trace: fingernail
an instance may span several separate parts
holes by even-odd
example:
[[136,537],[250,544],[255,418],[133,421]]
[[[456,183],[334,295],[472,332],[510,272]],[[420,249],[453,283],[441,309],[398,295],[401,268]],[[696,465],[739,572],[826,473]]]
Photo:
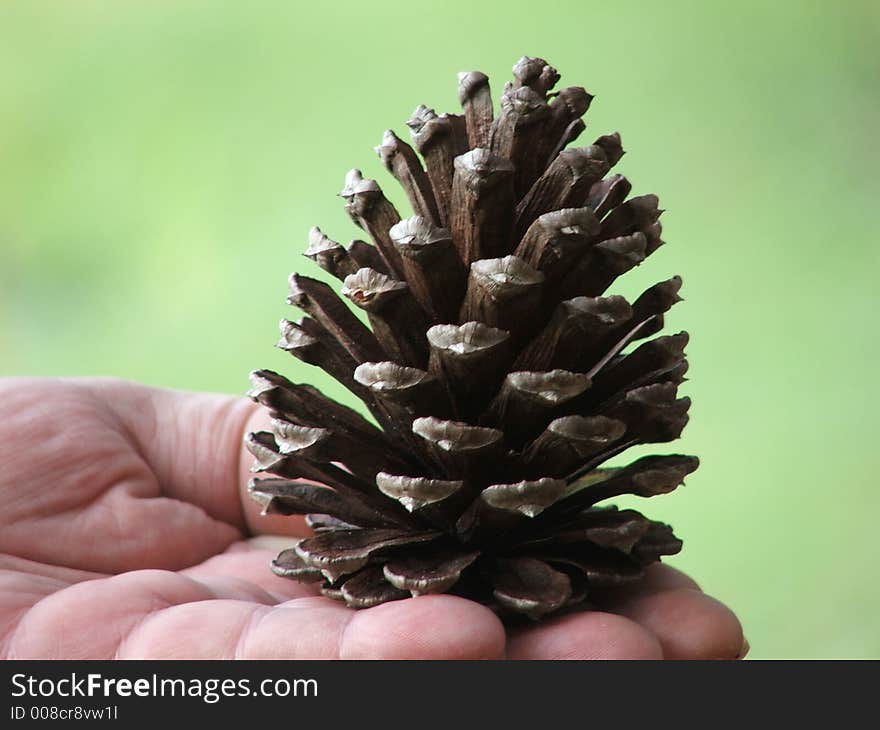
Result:
[[744,635],[743,639],[742,646],[736,658],[738,660],[744,659],[748,654],[750,650],[750,645],[748,641]]

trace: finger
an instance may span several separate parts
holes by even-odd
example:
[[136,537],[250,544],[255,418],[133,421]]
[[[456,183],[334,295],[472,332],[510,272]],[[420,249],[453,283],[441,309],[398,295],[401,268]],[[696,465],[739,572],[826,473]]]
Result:
[[[10,631],[5,647],[9,658],[111,659],[116,656],[120,647],[137,626],[150,616],[177,605],[202,605],[221,599],[230,599],[258,608],[262,604],[276,604],[275,599],[256,585],[232,577],[214,576],[197,580],[170,571],[156,570],[140,570],[102,579],[78,583],[67,587],[58,584],[52,594],[35,596],[34,605],[20,612],[18,624]],[[218,638],[196,631],[189,641],[215,644]],[[185,645],[188,637],[171,637]]]
[[251,458],[242,451],[243,436],[265,418],[255,404],[243,397],[162,389],[115,379],[95,378],[78,381],[97,395],[116,416],[139,452],[155,473],[164,495],[199,507],[212,517],[248,532],[255,528],[279,534],[303,534],[304,526],[301,520],[275,517],[263,519],[259,515],[259,507],[249,499],[243,500]]
[[663,659],[663,653],[659,641],[651,632],[630,619],[614,614],[597,611],[588,611],[552,619],[536,626],[518,630],[512,634],[507,643],[507,658],[512,659],[565,660],[628,659]]
[[220,395],[168,390],[115,379],[96,378],[82,380],[120,420],[120,424],[134,441],[134,445],[155,474],[165,495],[200,507],[215,518],[240,527],[244,525],[238,494],[239,447],[246,423],[254,409],[253,405],[243,398]]
[[23,614],[7,642],[5,651],[8,658],[57,659],[112,659],[126,636],[147,616],[166,607],[190,601],[207,601],[215,596],[209,588],[193,580],[169,571],[141,570],[102,579],[78,583],[44,597]]
[[636,622],[656,636],[663,648],[664,656],[669,659],[734,659],[744,655],[744,639],[741,625],[735,614],[725,605],[713,598],[690,588],[679,588],[652,594],[633,597],[614,604],[613,609]]
[[[4,493],[0,521],[0,550],[31,561],[106,573],[145,567],[172,568],[195,563],[221,550],[241,536],[241,531],[226,521],[211,516],[206,509],[162,495],[156,476],[144,457],[156,443],[143,428],[144,418],[152,423],[147,406],[137,409],[140,418],[130,417],[131,426],[113,408],[129,411],[144,400],[141,394],[132,402],[124,393],[149,390],[120,381],[104,379],[63,380],[54,378],[1,381],[0,388],[13,406],[0,439],[7,453],[0,455],[0,484],[12,479]],[[134,438],[135,424],[141,424],[140,442]],[[199,540],[183,540],[181,536],[199,534]]]
[[[504,643],[503,627],[492,613],[478,604],[450,596],[427,596],[421,598],[392,602],[370,609],[355,612],[327,598],[298,599],[272,608],[256,608],[241,602],[223,601],[184,605],[162,611],[146,619],[126,641],[120,655],[135,658],[169,658],[376,659],[475,659],[500,658]],[[197,629],[217,638],[218,642],[171,641],[166,637],[191,637]]]
[[46,575],[22,573],[17,571],[0,569],[0,658],[3,654],[2,649],[8,642],[22,616],[35,604],[49,595],[66,587],[70,584],[58,578]]
[[446,595],[428,595],[421,597],[386,603],[371,609],[355,613],[340,642],[340,658],[351,659],[431,659],[460,660],[497,659],[503,656],[505,641],[505,632],[500,620],[486,607],[462,598]]
[[9,658],[372,658],[476,659],[501,657],[505,636],[499,620],[484,606],[453,596],[429,596],[390,603],[357,612],[327,598],[301,598],[271,607],[248,600],[219,599],[211,587],[180,574],[163,571],[140,571],[75,585],[44,598],[25,614],[6,645]]

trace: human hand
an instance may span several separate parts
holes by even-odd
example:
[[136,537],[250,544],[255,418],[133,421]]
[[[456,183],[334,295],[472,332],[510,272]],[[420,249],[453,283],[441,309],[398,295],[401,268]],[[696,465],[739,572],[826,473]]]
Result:
[[735,658],[746,653],[740,623],[728,608],[702,593],[690,578],[667,566],[654,566],[636,590],[607,599],[602,610],[572,614],[508,633],[493,612],[474,602],[448,595],[423,596],[356,611],[318,594],[315,588],[273,575],[267,565],[288,541],[268,535],[306,534],[304,523],[292,517],[262,516],[245,492],[250,457],[240,448],[243,435],[267,417],[243,398],[163,390],[112,379],[53,379],[17,378],[0,380],[0,656],[7,658],[370,658],[447,659]]

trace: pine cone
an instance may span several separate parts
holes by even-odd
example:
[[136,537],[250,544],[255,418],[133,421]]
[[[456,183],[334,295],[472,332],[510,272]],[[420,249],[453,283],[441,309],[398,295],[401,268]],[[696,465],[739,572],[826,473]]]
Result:
[[252,480],[250,493],[270,513],[305,516],[315,534],[281,553],[271,566],[278,575],[322,583],[321,591],[357,609],[426,593],[450,592],[483,602],[507,617],[520,613],[534,619],[575,606],[589,607],[590,591],[637,582],[646,566],[682,547],[670,527],[631,511],[595,505],[624,493],[647,497],[671,491],[699,465],[695,456],[645,456],[624,467],[604,468],[599,465],[633,445],[677,439],[688,419],[689,399],[676,396],[686,371],[686,333],[649,338],[662,328],[664,313],[678,300],[678,276],[651,287],[632,303],[605,292],[617,277],[636,266],[662,244],[657,196],[627,197],[632,186],[621,174],[606,175],[623,155],[619,134],[605,135],[586,147],[566,148],[586,127],[581,120],[593,97],[579,86],[548,93],[560,76],[542,59],[525,57],[516,64],[495,118],[487,76],[478,72],[459,74],[459,91],[464,115],[440,114],[420,105],[408,123],[416,150],[388,130],[376,152],[405,191],[415,215],[403,221],[377,184],[352,169],[341,192],[347,212],[374,242],[355,241],[345,248],[313,227],[305,255],[342,282],[342,294],[364,313],[370,327],[322,280],[292,274],[288,301],[307,314],[297,322],[282,320],[280,348],[329,373],[364,402],[379,426],[309,386],[265,370],[253,372],[250,396],[272,412],[272,431],[249,434],[247,443],[256,460],[255,470],[276,476]]

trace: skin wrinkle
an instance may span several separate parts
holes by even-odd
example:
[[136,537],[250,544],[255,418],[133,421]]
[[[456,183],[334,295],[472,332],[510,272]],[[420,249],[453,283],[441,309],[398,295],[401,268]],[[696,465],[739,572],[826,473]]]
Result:
[[[237,448],[244,436],[248,421],[258,407],[244,398],[159,389],[130,383],[115,379],[95,379],[91,384],[91,393],[106,391],[111,397],[106,401],[116,420],[128,435],[133,447],[146,463],[153,465],[158,492],[175,499],[182,499],[201,507],[209,516],[240,529],[246,524],[238,496],[238,483],[230,484],[230,478],[240,459]],[[202,489],[207,484],[209,489],[219,484],[229,488],[229,497],[215,495]],[[119,397],[119,390],[137,392],[136,397]],[[201,457],[209,453],[213,457],[207,461]]]
[[221,576],[217,575],[193,579],[210,590],[216,598],[240,598],[244,595],[250,600],[263,605],[275,605],[278,601],[265,590],[255,584],[230,576]]
[[[224,621],[223,633],[213,632],[214,642],[210,657],[225,660],[235,658],[235,648],[245,627],[253,615],[263,607],[238,600],[212,598],[202,606],[207,626],[213,626],[212,615],[216,608],[241,609],[245,616],[235,615],[235,627],[229,626],[229,620]],[[165,637],[174,635],[175,624],[183,617],[191,622],[192,604],[182,604],[168,607],[148,617],[130,638],[129,645],[136,647],[141,643],[154,644],[148,640],[151,633],[158,633]],[[179,642],[175,642],[173,648],[163,646],[160,641],[158,645],[166,650],[155,654],[135,652],[127,658],[180,658],[178,652],[188,645],[192,646],[186,654],[195,658],[205,658],[194,644],[205,637],[186,631],[181,632],[178,627],[178,634],[185,638]],[[184,626],[188,627],[189,623],[185,621]],[[146,634],[145,638],[138,634]]]
[[[95,522],[94,512],[103,512],[110,515],[112,520],[117,523],[117,535],[119,531],[117,515],[99,501],[92,504],[83,511],[82,506],[70,507],[64,510],[54,512],[48,519],[39,515],[33,518],[18,520],[14,529],[6,528],[6,536],[13,536],[12,544],[15,545],[17,536],[22,536],[26,541],[33,533],[33,524],[42,531],[47,529],[44,523],[48,522],[51,529],[47,530],[55,537],[52,543],[38,542],[29,549],[23,549],[20,558],[34,562],[43,562],[54,556],[61,561],[55,549],[57,545],[66,543],[68,539],[66,532],[76,535],[81,532],[90,533],[89,523]],[[67,564],[59,562],[59,567],[74,570],[80,569],[74,564]],[[130,535],[123,535],[123,543]]]
[[[138,621],[125,633],[114,651],[114,659],[124,658],[124,646],[136,640],[138,633],[146,624],[167,611],[178,607],[191,605],[193,601],[184,601],[182,602],[169,602],[142,615]],[[177,574],[172,574],[208,592],[205,597],[194,602],[200,603],[217,599],[217,592],[205,582]]]
[[275,598],[274,603],[279,603],[300,597],[317,595],[318,589],[316,584],[300,583],[277,576],[268,568],[278,551],[252,548],[253,539],[247,542],[237,543],[225,552],[191,568],[183,569],[182,573],[200,580],[217,576],[222,577],[233,577],[259,588]]
[[[193,606],[190,602],[166,607],[144,618],[135,631],[130,633],[127,640],[118,653],[119,658],[141,659],[146,658],[181,658],[179,652],[189,646],[185,656],[196,658],[205,658],[198,650],[198,642],[206,637],[188,630],[193,620]],[[258,614],[268,615],[275,607],[267,607],[232,598],[213,598],[202,602],[203,615],[198,626],[213,628],[219,614],[223,619],[223,633],[213,632],[214,639],[222,638],[222,643],[211,647],[211,658],[224,659],[254,658],[239,650],[242,642],[247,640],[248,628]],[[180,641],[169,644],[162,643],[169,636],[173,636],[176,630],[184,638]],[[141,644],[160,649],[155,653],[144,653],[140,648]],[[150,639],[153,634],[161,637],[158,643]],[[260,625],[258,620],[251,633]]]
[[289,600],[274,606],[262,616],[259,624],[252,627],[244,649],[247,658],[290,658],[313,659],[340,659],[340,642],[342,633],[353,617],[353,612],[326,598],[313,596]]
[[[37,479],[50,486],[53,479],[63,478],[65,474],[75,470],[81,477],[83,484],[95,486],[90,490],[86,489],[76,492],[59,492],[55,490],[42,490],[39,494],[42,509],[57,514],[80,509],[99,493],[103,485],[136,477],[140,478],[149,472],[146,463],[136,464],[129,460],[124,463],[114,464],[112,468],[96,468],[93,464],[100,461],[100,454],[93,453],[91,459],[83,464],[58,463],[59,459],[55,454],[62,453],[68,443],[75,447],[81,442],[81,438],[72,439],[69,433],[63,443],[51,446],[51,435],[40,446],[40,450],[48,454],[48,458],[24,469],[16,468],[15,462],[4,467],[9,473],[18,474],[27,479]],[[27,511],[33,511],[33,492],[27,489],[22,489],[12,495],[4,495],[4,508],[1,521],[8,526],[15,526],[22,517],[27,517]],[[105,443],[100,446],[112,454]]]
[[256,632],[264,617],[270,613],[273,609],[269,607],[257,607],[253,612],[241,630],[232,654],[232,659],[246,659],[250,658],[246,649],[251,636]]
[[[196,543],[186,546],[186,550],[167,554],[162,558],[144,553],[144,547],[150,538],[148,533],[151,525],[157,527],[161,534],[185,529],[188,523],[203,521],[214,528],[213,541],[225,548],[242,537],[236,528],[210,518],[199,506],[181,503],[162,496],[139,499],[140,507],[139,511],[132,509],[125,491],[114,492],[110,491],[101,497],[92,507],[74,518],[83,525],[78,531],[76,523],[66,519],[62,529],[75,533],[92,534],[97,530],[104,533],[102,541],[91,545],[93,553],[82,559],[94,561],[105,561],[107,553],[103,545],[111,541],[114,546],[113,556],[141,556],[147,562],[152,561],[152,565],[132,565],[141,569],[151,567],[166,569],[188,567],[184,564],[188,559],[193,561],[190,565],[197,564],[210,556],[204,554],[206,546]],[[104,572],[116,572],[108,564]],[[101,514],[107,515],[110,519],[102,519]],[[108,533],[108,521],[112,526]]]
[[346,644],[346,639],[354,617],[353,617],[343,624],[336,638],[335,647],[336,645],[336,656],[339,658],[345,658],[346,654],[345,650]]
[[[125,552],[124,547],[127,542],[133,542],[141,539],[137,531],[133,533],[125,528],[122,521],[122,509],[118,509],[114,502],[122,501],[126,497],[124,484],[112,487],[104,494],[98,500],[94,505],[94,509],[81,513],[80,518],[84,521],[94,521],[112,526],[109,537],[113,542],[115,549]],[[122,492],[121,499],[117,496],[120,491]],[[98,519],[95,519],[95,512],[98,512]]]
[[[230,482],[230,476],[238,474],[237,468],[240,463],[240,445],[243,441],[249,421],[258,406],[242,398],[228,400],[219,410],[219,419],[220,428],[216,431],[224,435],[218,447],[211,443],[212,452],[220,452],[221,458],[211,459],[210,468],[213,472],[211,480],[212,484],[227,484],[230,494],[220,502],[230,506],[215,516],[224,520],[246,533],[248,527],[241,499],[241,490],[236,478]],[[203,425],[199,432],[206,433],[212,430]],[[200,444],[195,448],[204,448],[205,444]]]
[[[226,601],[238,603],[253,609],[255,614],[261,611],[270,610],[269,606],[257,604],[251,606],[235,595],[236,587],[252,601],[257,591],[263,592],[262,599],[274,602],[271,596],[257,587],[236,579],[223,577],[200,579],[187,577],[186,580],[204,589],[208,593],[205,597],[194,602],[203,604]],[[114,658],[147,658],[147,657],[128,657],[126,647],[138,643],[143,632],[152,630],[176,609],[188,609],[193,605],[193,601],[167,603],[144,614],[125,634],[115,651]],[[234,650],[230,655],[216,658],[239,658]]]
[[162,608],[156,608],[154,610],[141,614],[122,635],[116,645],[112,657],[101,657],[104,658],[110,658],[116,660],[126,658],[124,648],[133,638],[137,636],[137,632],[150,617],[160,612]]
[[[49,522],[58,524],[57,531],[77,533],[77,522],[85,523],[88,532],[90,522],[104,522],[95,518],[94,509],[104,510],[111,522],[119,522],[117,510],[105,503],[106,495],[114,495],[119,488],[135,491],[158,492],[158,485],[147,463],[137,457],[122,460],[101,458],[103,453],[116,454],[122,447],[114,442],[117,438],[132,450],[133,440],[120,431],[124,425],[106,409],[102,408],[90,389],[76,382],[72,387],[73,393],[58,396],[62,406],[68,400],[73,402],[75,414],[83,411],[83,405],[75,401],[74,395],[94,402],[93,410],[89,412],[107,427],[111,441],[104,440],[97,446],[98,450],[85,465],[76,465],[82,485],[95,485],[83,490],[51,490],[46,492],[46,501],[36,518],[38,522],[45,519],[40,513],[49,512]],[[36,520],[25,516],[3,531],[5,539],[1,542],[3,548],[20,553],[25,557],[43,562],[56,555],[54,551],[47,553],[51,546],[41,543],[34,544],[35,550],[22,551],[20,543],[29,541],[32,535],[31,523]],[[50,469],[57,470],[61,468],[59,461],[68,445],[76,449],[84,441],[84,435],[66,428],[50,436],[50,447],[40,447],[52,455],[49,462]],[[133,490],[134,485],[140,483],[153,483],[155,489]],[[131,533],[117,527],[115,533],[123,542]],[[67,418],[76,424],[83,419]],[[103,485],[115,485],[105,492]],[[51,439],[61,439],[52,446]],[[4,514],[9,517],[9,510],[3,510]]]
[[0,576],[5,572],[18,575],[27,575],[31,577],[43,577],[55,580],[69,585],[81,581],[107,577],[105,574],[89,571],[83,571],[29,560],[10,554],[0,554]]
[[[128,383],[124,380],[115,378],[99,378],[87,378],[79,384],[89,394],[95,406],[94,410],[99,413],[106,413],[133,451],[138,456],[141,463],[148,468],[149,461],[141,446],[141,442],[129,424],[113,406],[115,399],[102,399],[94,387],[103,387],[109,389],[124,389]],[[158,414],[147,398],[138,398],[138,405],[137,409],[142,415],[146,414],[146,423],[151,437],[156,432],[158,421]],[[137,394],[132,394],[133,398],[137,398]],[[158,480],[154,477],[158,489]]]
[[[99,590],[106,589],[112,581],[124,588],[126,583],[134,583],[133,587],[148,588],[147,592],[122,591],[149,603],[147,607],[120,617],[122,625],[117,632],[118,639],[99,656],[89,655],[81,658],[115,658],[118,648],[138,623],[147,615],[177,602],[175,598],[169,598],[161,589],[154,592],[149,584],[138,586],[138,584],[158,577],[168,571],[145,570],[136,571],[95,581],[89,581],[64,588],[41,599],[28,610],[15,629],[10,640],[10,658],[29,658],[31,654],[18,648],[19,641],[27,646],[29,632],[39,634],[38,628],[41,621],[53,618],[52,611],[60,611],[66,613],[64,602],[70,591],[81,590],[85,587]],[[201,587],[190,579],[170,573],[191,586],[183,586],[179,581],[176,587]],[[103,634],[117,627],[107,620],[99,622]],[[103,606],[111,612],[118,609],[117,605]],[[53,655],[44,658],[72,658]],[[40,612],[47,612],[49,616],[42,616]],[[30,623],[36,623],[38,627],[33,627]]]
[[[0,570],[0,604],[3,608],[4,615],[0,615],[0,657],[6,656],[13,636],[22,619],[38,601],[67,586],[63,581],[51,577],[41,576],[31,576],[29,581],[26,577],[12,571]],[[31,590],[32,595],[19,589],[17,592],[9,589],[23,579],[29,584],[27,588]],[[9,614],[4,613],[8,610],[4,602],[8,600],[22,605]]]
[[[199,492],[198,472],[202,471],[209,484],[221,483],[212,472],[217,469],[217,462],[222,462],[225,454],[223,449],[205,449],[204,453],[211,453],[213,458],[197,466],[195,460],[199,458],[200,450],[209,445],[200,443],[200,435],[207,432],[204,420],[215,420],[197,412],[193,414],[189,399],[184,399],[178,405],[167,410],[170,423],[155,433],[155,444],[152,448],[160,479],[168,496],[197,503],[214,518],[241,529],[242,523],[237,514],[232,514],[224,507],[211,506],[207,496]],[[164,399],[165,394],[152,392],[150,401],[155,411],[157,403]],[[216,500],[219,505],[225,505],[227,499]],[[229,410],[232,406],[223,406],[221,410]],[[218,433],[223,433],[223,429],[217,429]]]

